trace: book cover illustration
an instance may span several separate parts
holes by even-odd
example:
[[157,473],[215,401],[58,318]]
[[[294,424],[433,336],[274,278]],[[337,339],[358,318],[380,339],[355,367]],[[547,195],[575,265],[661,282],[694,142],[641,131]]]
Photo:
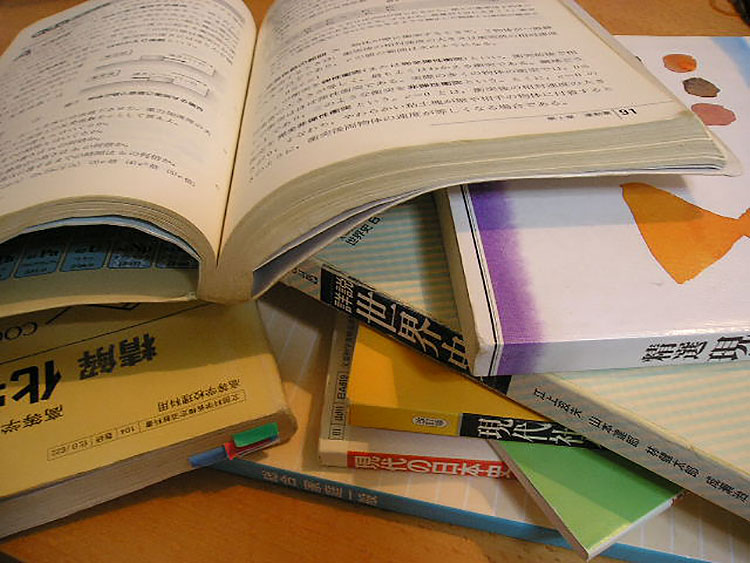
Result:
[[[317,460],[321,398],[330,350],[329,332],[334,322],[323,306],[286,290],[266,297],[261,303],[261,311],[271,344],[278,359],[290,407],[300,423],[299,431],[285,444],[242,458],[220,463],[216,468],[263,481],[351,502],[359,506],[376,507],[481,529],[531,541],[564,545],[564,541],[516,480],[429,474],[323,467]],[[630,561],[650,560],[691,562],[697,560],[732,563],[750,561],[750,531],[748,523],[694,496],[687,496],[664,512],[637,526],[606,551],[604,555]]]
[[704,119],[716,135],[739,156],[746,173],[737,177],[695,176],[639,176],[598,179],[516,181],[478,185],[453,190],[451,198],[470,302],[474,305],[473,320],[465,307],[461,326],[476,326],[476,338],[466,344],[481,356],[474,365],[476,375],[506,374],[741,360],[750,359],[750,299],[745,288],[750,277],[750,190],[748,186],[750,93],[747,78],[750,55],[747,38],[704,39],[693,53],[696,66],[692,71],[677,73],[670,69],[669,56],[692,50],[689,43],[679,41],[643,52],[645,43],[623,37],[648,68]]

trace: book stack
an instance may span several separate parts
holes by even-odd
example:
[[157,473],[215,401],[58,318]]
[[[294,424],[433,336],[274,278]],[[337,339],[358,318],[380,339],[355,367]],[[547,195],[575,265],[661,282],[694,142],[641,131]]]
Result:
[[750,448],[744,430],[750,420],[750,322],[747,175],[748,51],[745,38],[623,38],[624,47],[569,1],[507,2],[340,3],[276,0],[258,33],[250,10],[239,0],[204,0],[167,6],[152,0],[89,0],[26,28],[0,57],[0,445],[12,455],[0,460],[0,538],[64,516],[196,467],[206,466],[333,497],[573,549],[587,560],[602,553],[627,560],[741,560],[750,554]]
[[[465,186],[437,194],[439,213],[429,196],[392,209],[306,261],[282,281],[357,319],[363,326],[339,328],[353,349],[335,351],[329,376],[330,398],[324,410],[319,457],[326,464],[399,470],[466,472],[466,456],[473,455],[475,472],[487,474],[484,452],[472,449],[453,458],[437,440],[431,451],[403,444],[416,433],[484,437],[515,472],[571,545],[588,557],[602,551],[639,520],[633,516],[593,533],[592,505],[607,510],[626,505],[612,496],[614,488],[631,500],[621,472],[603,487],[609,494],[597,498],[591,481],[580,482],[580,474],[594,475],[590,458],[587,471],[562,455],[597,456],[612,454],[547,446],[556,429],[555,442],[596,443],[634,463],[619,471],[649,469],[647,480],[659,484],[661,478],[736,515],[733,526],[747,531],[748,450],[744,434],[747,418],[750,301],[743,296],[749,261],[744,244],[748,201],[744,177],[648,176],[587,179],[532,180]],[[702,80],[722,85],[711,102],[734,116],[712,128],[740,156],[748,138],[740,119],[749,112],[746,81],[738,70],[748,66],[746,38],[624,37],[622,41],[695,112],[709,104],[694,89],[700,64]],[[497,414],[507,397],[550,418],[546,425],[510,410],[504,416]],[[639,506],[642,520],[663,508],[656,493],[651,499],[653,512]],[[693,69],[676,73],[673,61],[689,57]],[[686,495],[668,486],[659,493],[670,499]],[[442,222],[443,238],[434,227]]]

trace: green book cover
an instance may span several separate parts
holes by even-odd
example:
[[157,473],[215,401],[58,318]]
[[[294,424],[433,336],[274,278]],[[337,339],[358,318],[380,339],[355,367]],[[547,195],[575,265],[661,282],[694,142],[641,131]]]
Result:
[[516,476],[544,512],[575,550],[588,559],[595,557],[636,525],[668,508],[680,493],[681,489],[672,483],[609,451],[551,447],[544,444],[490,441],[490,444],[510,467]]

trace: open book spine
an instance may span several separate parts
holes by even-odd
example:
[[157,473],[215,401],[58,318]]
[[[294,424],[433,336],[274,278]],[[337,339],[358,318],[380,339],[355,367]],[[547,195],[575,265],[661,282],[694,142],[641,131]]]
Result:
[[512,377],[506,395],[522,404],[556,420],[604,447],[709,500],[750,521],[750,476],[744,471],[701,449],[689,441],[613,402],[608,401],[554,374],[534,374]]
[[281,282],[302,292],[372,327],[379,332],[439,361],[460,372],[469,373],[468,362],[461,333],[440,320],[385,292],[381,291],[317,257],[313,256],[304,261],[282,278]]
[[399,472],[432,473],[461,476],[483,476],[495,478],[507,478],[512,476],[506,463],[499,459],[486,441],[458,440],[448,436],[431,436],[374,428],[356,428],[348,425],[348,405],[346,394],[357,327],[357,320],[339,313],[336,321],[327,375],[318,448],[320,462],[324,465],[364,469],[378,469]]

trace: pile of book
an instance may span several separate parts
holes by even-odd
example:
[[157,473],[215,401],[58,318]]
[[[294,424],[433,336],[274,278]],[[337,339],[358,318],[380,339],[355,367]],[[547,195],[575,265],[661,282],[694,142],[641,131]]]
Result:
[[577,7],[565,2],[369,4],[355,9],[321,1],[317,10],[290,0],[277,0],[257,37],[252,15],[242,2],[205,0],[166,9],[161,3],[91,0],[25,29],[0,58],[0,498],[0,537],[17,533],[198,467],[214,468],[333,497],[574,549],[584,557],[741,560],[750,554],[750,293],[750,202],[747,177],[750,46],[747,38],[623,37],[619,44]]

